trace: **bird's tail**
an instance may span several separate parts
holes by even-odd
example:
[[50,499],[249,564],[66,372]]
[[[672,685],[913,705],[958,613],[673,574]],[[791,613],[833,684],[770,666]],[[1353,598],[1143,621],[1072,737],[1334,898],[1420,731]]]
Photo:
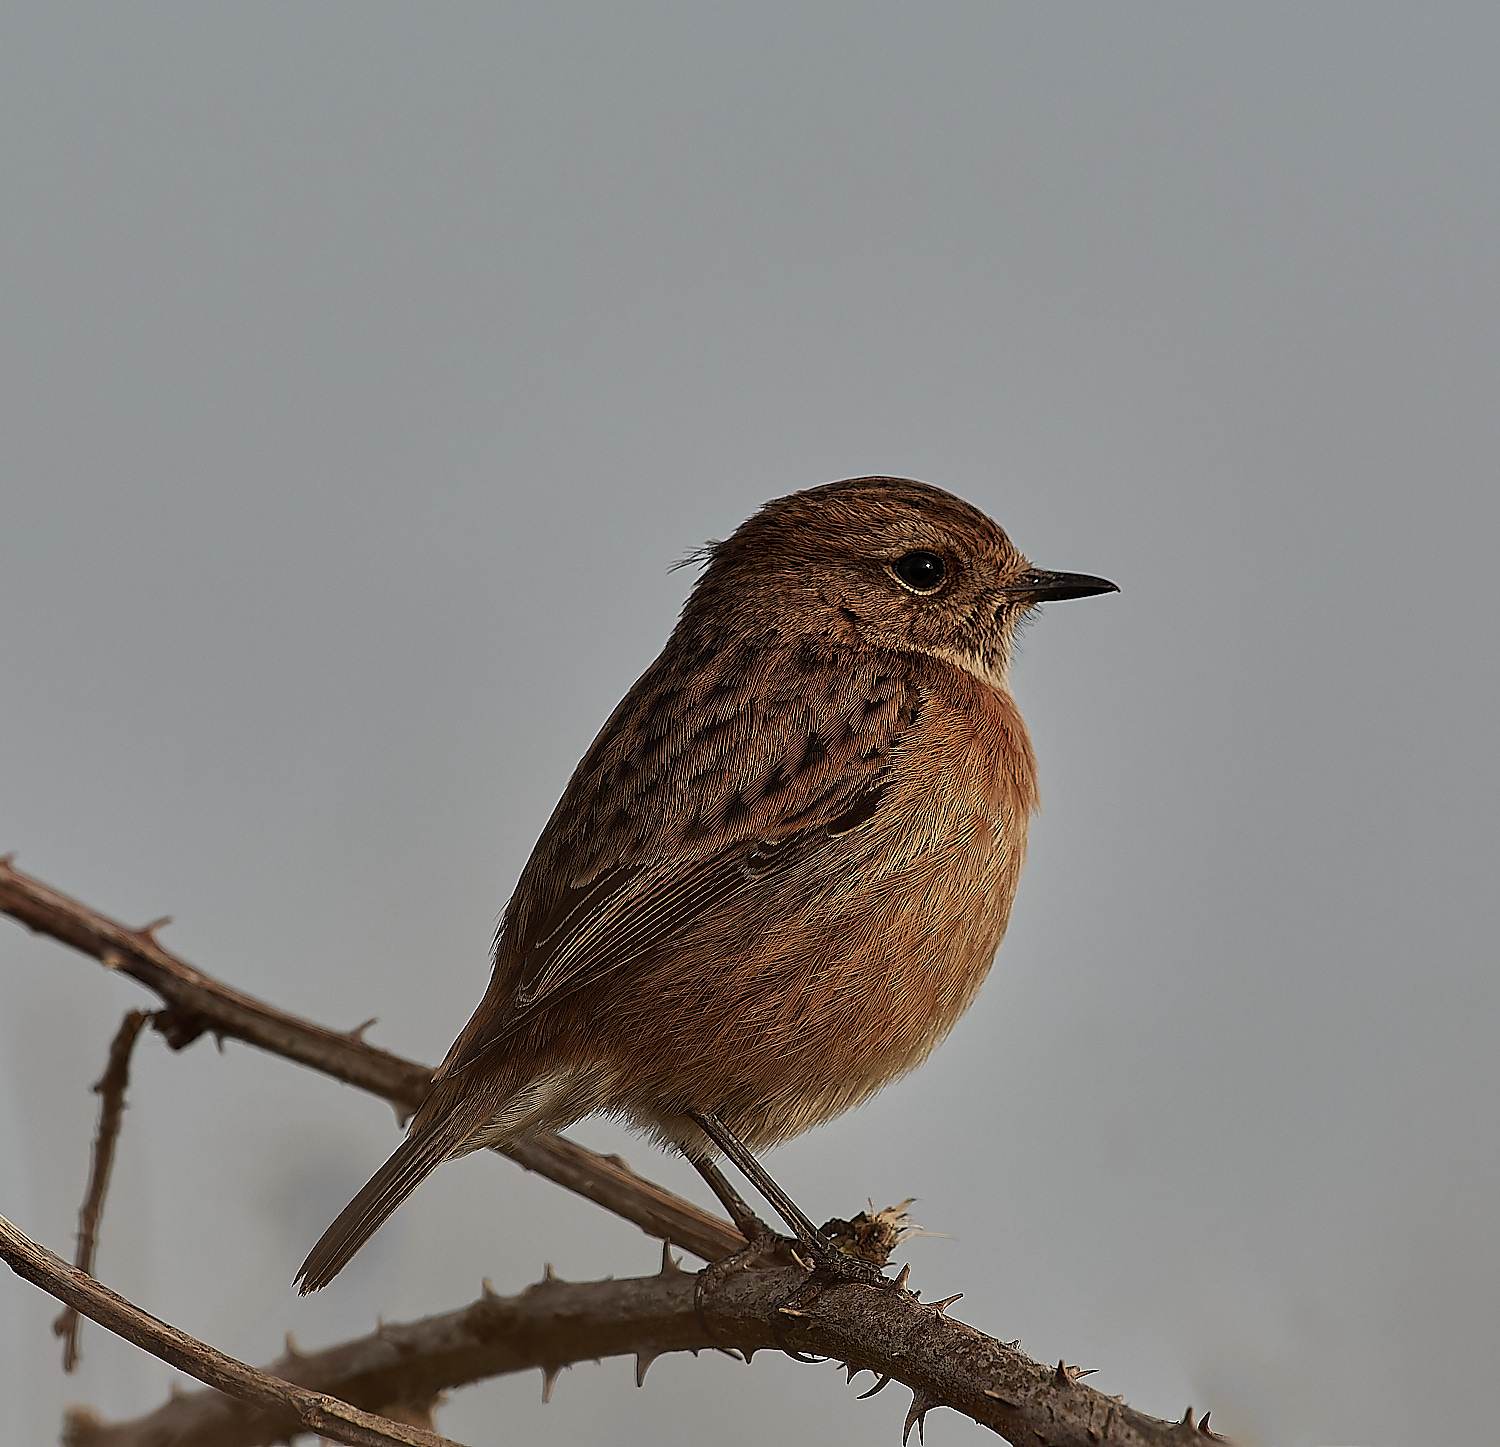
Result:
[[450,1109],[424,1129],[420,1114],[415,1132],[409,1135],[325,1231],[300,1268],[296,1278],[300,1293],[305,1295],[328,1284],[409,1195],[444,1160],[455,1153],[497,1106],[486,1092],[476,1092],[455,1101]]

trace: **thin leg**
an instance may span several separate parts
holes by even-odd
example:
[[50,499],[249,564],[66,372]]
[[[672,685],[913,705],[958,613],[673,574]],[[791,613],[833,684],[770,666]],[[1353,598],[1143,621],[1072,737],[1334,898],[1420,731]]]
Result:
[[834,1249],[818,1231],[812,1222],[758,1163],[747,1147],[711,1112],[687,1111],[688,1115],[719,1147],[782,1217],[800,1241],[822,1256]]
[[718,1168],[710,1162],[689,1156],[688,1160],[704,1179],[748,1243],[774,1235],[766,1224],[748,1205]]

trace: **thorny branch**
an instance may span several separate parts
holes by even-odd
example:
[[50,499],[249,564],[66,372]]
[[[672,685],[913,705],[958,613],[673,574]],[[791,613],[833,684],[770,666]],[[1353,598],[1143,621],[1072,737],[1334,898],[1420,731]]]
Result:
[[252,1368],[152,1317],[30,1239],[0,1215],[0,1256],[15,1272],[117,1334],[206,1383],[279,1414],[298,1430],[316,1431],[328,1439],[354,1447],[458,1447],[450,1440],[418,1427],[401,1424]]
[[[721,1349],[749,1358],[761,1349],[788,1350],[845,1362],[850,1380],[868,1370],[882,1383],[897,1372],[914,1390],[907,1431],[937,1405],[953,1406],[1014,1441],[1065,1447],[1155,1447],[1220,1440],[1190,1420],[1172,1425],[1149,1418],[1078,1383],[1076,1368],[1046,1368],[907,1293],[850,1286],[828,1288],[810,1310],[787,1312],[780,1307],[805,1278],[799,1267],[685,1273],[666,1251],[661,1272],[649,1278],[568,1283],[551,1274],[513,1298],[489,1291],[463,1309],[403,1325],[386,1324],[369,1336],[318,1353],[304,1354],[293,1346],[266,1371],[364,1406],[395,1398],[416,1405],[434,1403],[444,1390],[498,1374],[538,1368],[548,1398],[559,1370],[577,1361],[634,1353],[638,1385],[652,1361],[667,1351]],[[134,1421],[106,1424],[75,1413],[68,1424],[66,1447],[263,1447],[284,1438],[294,1423],[224,1399],[218,1393],[200,1392],[179,1398]]]
[[[661,1275],[634,1281],[570,1284],[550,1277],[516,1298],[485,1297],[460,1311],[403,1327],[383,1326],[375,1336],[306,1357],[292,1350],[269,1370],[309,1387],[404,1412],[428,1412],[442,1389],[499,1373],[540,1366],[549,1384],[561,1366],[607,1354],[635,1353],[639,1377],[660,1352],[712,1346],[749,1356],[765,1348],[842,1361],[852,1375],[867,1370],[877,1375],[876,1392],[893,1379],[912,1389],[905,1435],[935,1406],[947,1405],[1026,1447],[1156,1447],[1221,1439],[1189,1412],[1175,1425],[1143,1415],[1081,1383],[1077,1369],[1043,1364],[945,1314],[946,1303],[926,1305],[905,1289],[905,1270],[892,1291],[849,1285],[830,1288],[795,1310],[786,1305],[807,1277],[796,1265],[683,1273],[665,1257]],[[214,981],[158,945],[153,926],[133,931],[0,861],[0,910],[144,983],[169,1004],[152,1022],[176,1049],[207,1032],[246,1041],[372,1091],[408,1111],[418,1104],[430,1080],[430,1070],[365,1044],[357,1031],[342,1035],[286,1014]],[[624,1163],[552,1135],[506,1151],[512,1158],[708,1260],[719,1260],[745,1245],[735,1228],[632,1172]],[[243,1409],[197,1393],[133,1423],[104,1426],[84,1412],[70,1417],[68,1447],[141,1447],[198,1442],[223,1447],[284,1439],[252,1427],[227,1436],[226,1415],[248,1421]],[[207,1436],[177,1436],[179,1414],[217,1423]],[[221,1390],[245,1397],[235,1384],[216,1381]],[[51,1256],[61,1272],[83,1276]]]
[[[124,1113],[131,1055],[139,1031],[149,1017],[145,1011],[128,1011],[111,1045],[105,1070],[92,1089],[101,1097],[100,1113],[91,1159],[90,1176],[79,1219],[75,1263],[78,1269],[92,1276],[100,1222],[107,1193],[118,1136]],[[63,1364],[65,1373],[73,1373],[80,1359],[80,1313],[71,1304],[53,1321],[53,1333],[64,1340]]]

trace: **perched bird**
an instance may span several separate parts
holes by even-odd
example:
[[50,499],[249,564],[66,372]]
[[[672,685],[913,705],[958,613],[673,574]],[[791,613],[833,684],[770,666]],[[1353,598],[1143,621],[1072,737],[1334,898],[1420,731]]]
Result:
[[751,1154],[834,1117],[920,1064],[974,998],[1005,930],[1038,795],[1031,743],[1006,681],[1017,624],[1038,603],[1116,590],[1103,578],[1035,569],[986,515],[949,493],[917,481],[865,476],[772,500],[725,541],[714,545],[665,649],[620,703],[579,764],[524,870],[500,926],[489,988],[441,1067],[402,1144],[323,1235],[298,1273],[303,1293],[323,1286],[441,1161],[604,1111],[681,1149],[713,1182],[720,1149],[747,1171],[809,1245],[810,1222],[767,1190]]

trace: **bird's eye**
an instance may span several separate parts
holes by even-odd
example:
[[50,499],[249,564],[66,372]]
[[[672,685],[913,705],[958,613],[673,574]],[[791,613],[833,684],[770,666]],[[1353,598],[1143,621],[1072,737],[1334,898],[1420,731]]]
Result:
[[896,576],[906,587],[920,594],[929,594],[940,588],[947,576],[947,566],[944,559],[938,554],[923,550],[907,552],[892,565]]

